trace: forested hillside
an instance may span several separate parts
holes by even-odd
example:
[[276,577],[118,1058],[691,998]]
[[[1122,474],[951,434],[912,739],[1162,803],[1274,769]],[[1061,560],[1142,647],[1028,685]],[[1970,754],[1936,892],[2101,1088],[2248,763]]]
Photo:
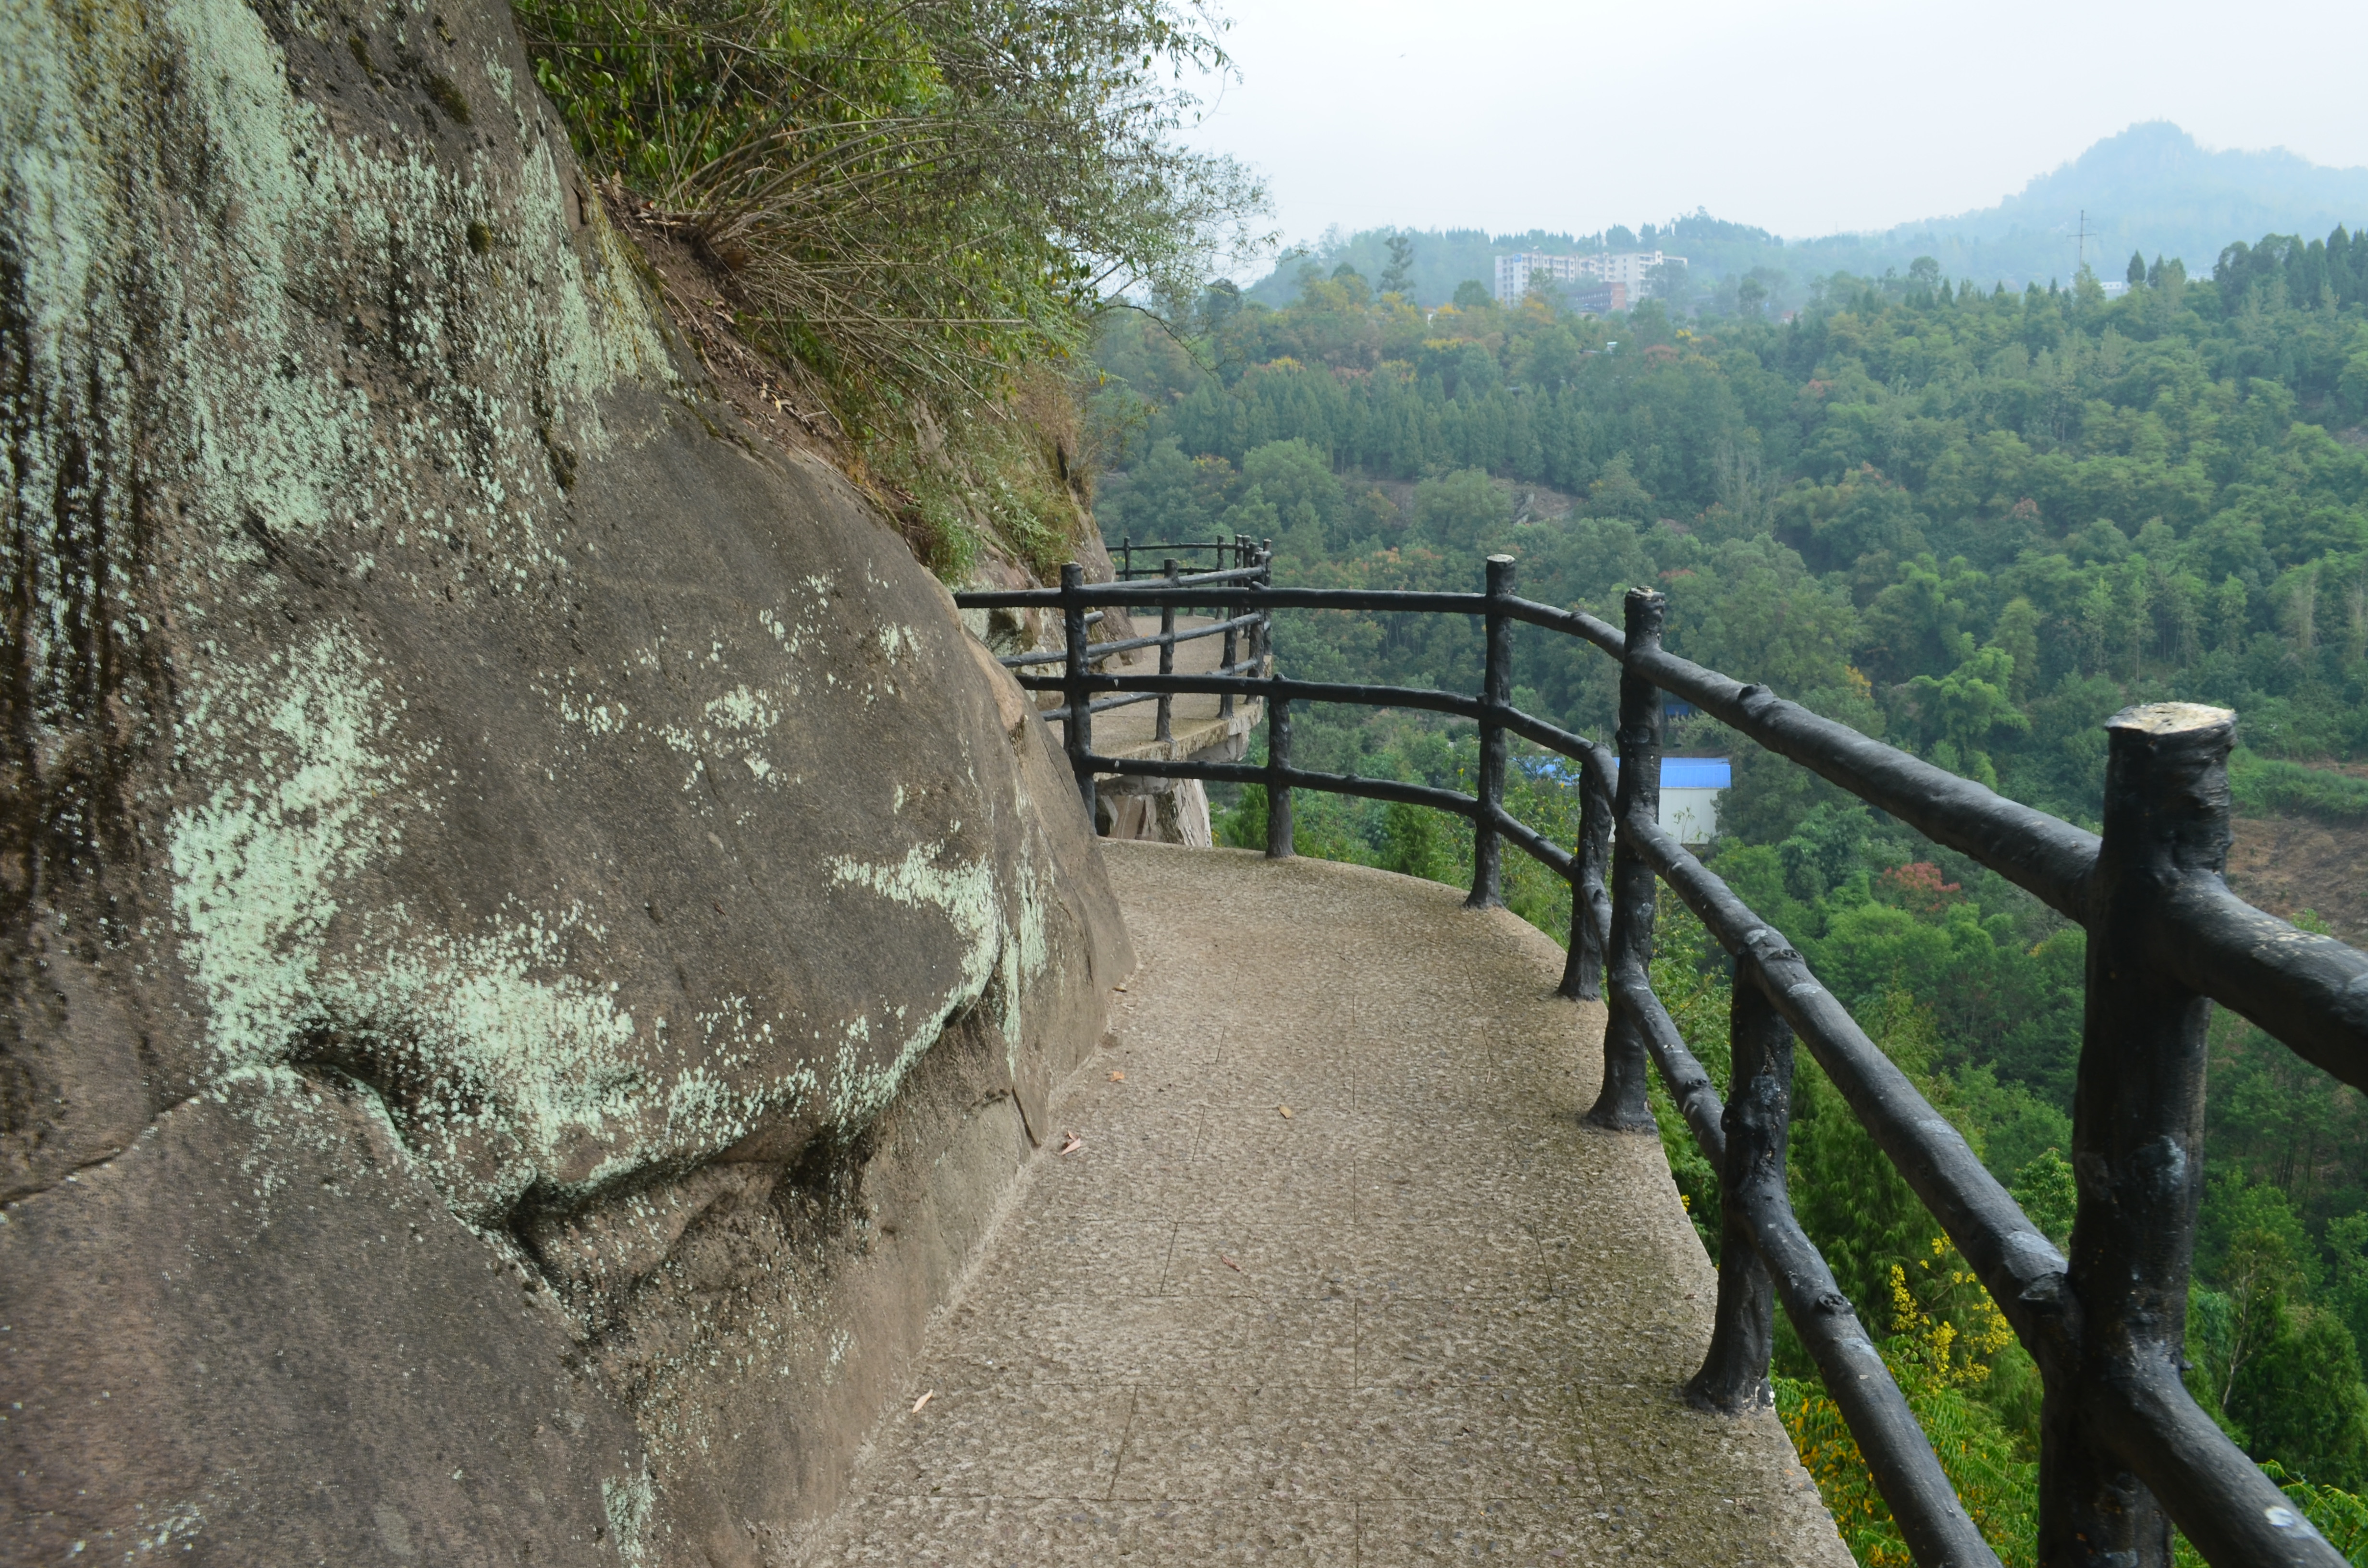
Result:
[[[1469,590],[1492,550],[1517,555],[1526,595],[1617,618],[1626,585],[1665,589],[1674,651],[1784,694],[2045,810],[2095,825],[2109,713],[2132,701],[2193,699],[2240,711],[2239,806],[2350,822],[2368,817],[2368,783],[2331,766],[2368,749],[2368,242],[2344,230],[2229,245],[2209,279],[2135,260],[2131,291],[1982,289],[1923,263],[1882,284],[1828,278],[1821,304],[1780,325],[1763,309],[1691,327],[1656,303],[1611,320],[1573,319],[1543,295],[1504,309],[1473,290],[1428,313],[1345,267],[1279,311],[1216,290],[1176,321],[1120,317],[1101,338],[1105,415],[1140,421],[1099,509],[1107,538],[1167,540],[1239,532],[1275,540],[1281,581]],[[2048,1228],[2069,1227],[2069,1096],[2078,1040],[2084,935],[2011,887],[1697,717],[1672,722],[1671,749],[1734,755],[1736,777],[1713,865],[1792,938]],[[2368,1478],[2368,1106],[2238,1020],[2222,1016],[2214,1033],[2207,1199],[2190,1342],[2194,1392],[2260,1459],[2280,1465],[2328,1530]],[[1887,1351],[2002,1551],[2028,1553],[2037,1379],[1933,1226],[1813,1070],[1804,1070],[1793,1169],[1803,1215]],[[1278,626],[1279,657],[1294,675],[1474,688],[1479,640],[1461,619],[1299,615]],[[1318,797],[1302,804],[1302,848],[1455,881],[1468,867],[1468,836],[1453,818]],[[1308,764],[1451,783],[1474,761],[1469,730],[1317,714],[1304,733]],[[1785,1413],[1863,1561],[1905,1561],[1804,1358],[1788,1351]],[[1580,731],[1609,733],[1613,666],[1573,642],[1526,632],[1517,651],[1518,701]],[[1724,970],[1667,900],[1660,983],[1714,1073],[1724,1059]],[[1556,768],[1530,757],[1517,790],[1526,817],[1566,835],[1576,812]],[[1509,890],[1514,907],[1561,936],[1567,894],[1525,869]],[[1715,1213],[1715,1183],[1672,1122],[1671,1160],[1695,1214]],[[1231,825],[1247,842],[1264,805],[1248,791]]]

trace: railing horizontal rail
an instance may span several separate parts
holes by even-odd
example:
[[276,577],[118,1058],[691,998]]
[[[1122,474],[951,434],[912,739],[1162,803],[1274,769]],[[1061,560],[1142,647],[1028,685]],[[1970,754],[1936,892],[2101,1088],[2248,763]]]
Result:
[[[1484,595],[1382,590],[1349,590],[1246,587],[1221,596],[1227,601],[1254,609],[1301,608],[1382,610],[1483,615],[1489,602]],[[1263,569],[1248,568],[1178,579],[1179,586],[1164,578],[1139,584],[1095,584],[1080,591],[1080,601],[1130,608],[1172,604],[1182,607],[1206,602],[1216,595],[1185,591],[1196,583],[1246,581]],[[1065,602],[1059,588],[965,592],[956,597],[962,608],[1054,608]]]
[[1583,611],[1562,609],[1526,599],[1513,598],[1506,602],[1505,613],[1513,619],[1533,625],[1577,635],[1615,658],[1622,657],[1624,647],[1624,635],[1617,629]]
[[1532,857],[1567,881],[1578,876],[1578,864],[1575,855],[1562,849],[1528,824],[1520,822],[1497,805],[1491,804],[1486,812],[1498,832],[1510,838]]
[[[1772,1199],[1743,1194],[1754,1246],[1768,1267],[1775,1291],[1854,1437],[1918,1562],[1996,1565],[1997,1558],[1962,1506],[1922,1428],[1831,1271],[1801,1226],[1780,1188]],[[1725,1168],[1728,1155],[1725,1108],[1704,1068],[1693,1055],[1641,969],[1622,965],[1611,981],[1616,994],[1644,1027],[1647,1046],[1702,1154],[1716,1167]]]
[[2067,1301],[2065,1261],[1983,1165],[1956,1128],[1938,1113],[1810,970],[1786,939],[1742,903],[1724,882],[1656,825],[1637,829],[1637,847],[1673,892],[1696,915],[1727,953],[1751,961],[1748,967],[1775,1009],[1804,1041],[1861,1122],[1988,1288],[2035,1358],[2055,1358],[2077,1329],[2061,1322]]
[[[2085,926],[2091,923],[2088,884],[2101,844],[2098,836],[1875,741],[1757,686],[1746,686],[1657,650],[1634,661],[1639,674],[1769,748],[1808,767],[1936,841],[1964,852]],[[2308,933],[2242,902],[2214,874],[2183,878],[2167,895],[2151,920],[2150,944],[2171,971],[2192,977],[2199,989],[2270,1031],[2314,1063],[2357,1088],[2368,1090],[2368,956],[2333,937]]]
[[1683,699],[1770,750],[1791,758],[1916,828],[1929,838],[1973,856],[2077,922],[2087,917],[2085,885],[2100,844],[2097,836],[1827,719],[1761,687],[1745,685],[1656,649],[1630,662],[1634,674]]
[[[1170,635],[1150,634],[1090,646],[1089,658],[1097,662],[1148,647],[1171,645],[1216,636],[1260,624],[1262,617],[1247,615],[1198,627],[1182,629]],[[1032,653],[1003,656],[999,661],[1008,668],[1016,669],[1064,663],[1067,656],[1064,650]]]
[[[1155,700],[1163,696],[1206,694],[1238,694],[1238,688],[1227,684],[1228,680],[1251,677],[1229,676],[1228,672],[1256,668],[1258,661],[1244,661],[1206,675],[1171,678],[1208,684],[1185,687],[1158,686],[1139,691],[1133,684],[1133,680],[1157,681],[1169,678],[1157,676],[1124,677],[1126,686],[1103,688],[1122,691],[1125,695],[1101,698],[1086,705],[1089,714]],[[1038,691],[1059,691],[1066,689],[1064,682],[1046,677],[1020,676],[1016,677],[1023,688]],[[1039,716],[1050,722],[1065,722],[1068,713],[1062,708],[1039,710]]]
[[2204,993],[2272,1034],[2306,1060],[2357,1089],[2368,1090],[2368,956],[2333,937],[2308,933],[2243,902],[2216,876],[2190,876],[2165,896],[2148,926],[2148,945],[2164,969],[2194,977]]
[[1610,985],[1644,1026],[1646,1044],[1700,1149],[1715,1167],[1725,1162],[1726,1142],[1723,1121],[1724,1106],[1706,1071],[1692,1053],[1645,974],[1634,966],[1618,966],[1610,978]]
[[[1105,583],[1086,585],[1076,596],[1080,601],[1122,608],[1172,604],[1186,606],[1206,602],[1215,596],[1187,591],[1201,586],[1255,583],[1265,569],[1258,567],[1244,567],[1167,578],[1163,576],[1145,583]],[[964,608],[1056,608],[1068,602],[1062,588],[970,590],[957,596],[958,604]],[[1233,603],[1256,597],[1255,590],[1245,589],[1222,596]]]
[[[1292,700],[1414,709],[1476,718],[1484,705],[1477,699],[1426,688],[1305,682],[1275,677],[1207,675],[1096,675],[1083,676],[1076,684],[1086,691],[1139,691],[1155,694],[1190,695],[1230,694],[1246,697],[1271,697]],[[1030,690],[1067,690],[1067,681],[1047,676],[1018,676],[1020,686]]]
[[1964,1508],[1908,1403],[1824,1260],[1781,1195],[1774,1199],[1747,1193],[1743,1200],[1754,1246],[1763,1260],[1789,1319],[1818,1367],[1826,1391],[1843,1416],[1915,1560],[1920,1564],[1998,1568],[1998,1559]]
[[[1753,1244],[1766,1265],[1776,1293],[1854,1437],[1918,1562],[1994,1565],[1998,1561],[1964,1509],[1913,1412],[1832,1274],[1780,1192],[1774,1201],[1745,1199]],[[1617,964],[1609,981],[1615,997],[1641,1027],[1645,1043],[1702,1153],[1714,1168],[1725,1169],[1728,1153],[1725,1107],[1708,1074],[1691,1051],[1640,965]],[[1736,984],[1752,983],[1739,972]]]
[[1263,785],[1278,779],[1287,788],[1303,788],[1433,808],[1470,818],[1476,814],[1478,805],[1471,796],[1431,787],[1374,778],[1286,768],[1279,770],[1260,765],[1242,763],[1204,763],[1095,756],[1087,760],[1097,772],[1120,776],[1161,777]]
[[1505,727],[1543,746],[1580,762],[1583,769],[1591,769],[1608,790],[1616,773],[1607,752],[1589,739],[1549,723],[1520,710],[1510,708],[1502,710],[1498,718]]
[[[1087,704],[1088,713],[1099,713],[1117,709],[1156,701],[1160,694],[1156,692],[1128,692],[1121,695],[1108,696]],[[1047,711],[1044,716],[1054,722],[1064,722],[1067,714],[1057,709]]]

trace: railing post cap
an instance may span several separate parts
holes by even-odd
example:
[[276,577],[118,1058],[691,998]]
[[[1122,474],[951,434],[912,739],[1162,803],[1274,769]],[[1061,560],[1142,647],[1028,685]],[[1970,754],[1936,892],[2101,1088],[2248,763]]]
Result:
[[2234,710],[2194,703],[2175,701],[2131,706],[2123,710],[2105,721],[2107,730],[2155,737],[2194,734],[2219,727],[2233,727],[2237,717]]
[[1656,646],[1668,609],[1667,597],[1657,589],[1633,585],[1625,591],[1622,608],[1629,652],[1634,653],[1647,642]]
[[1513,555],[1503,553],[1495,553],[1486,558],[1488,563],[1492,565],[1510,565],[1516,562],[1517,558]]
[[1076,562],[1064,562],[1061,568],[1062,586],[1066,587],[1075,587],[1083,585],[1083,566]]

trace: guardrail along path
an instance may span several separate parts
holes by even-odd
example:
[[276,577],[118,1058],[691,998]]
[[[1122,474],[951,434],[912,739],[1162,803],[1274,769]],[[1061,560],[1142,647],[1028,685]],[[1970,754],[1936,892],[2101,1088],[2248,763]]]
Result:
[[1119,997],[1114,1041],[1073,1083],[995,1241],[880,1434],[845,1506],[809,1550],[810,1563],[1406,1563],[1480,1559],[1527,1563],[1849,1563],[1773,1414],[1704,1415],[1680,1401],[1711,1341],[1716,1279],[1676,1197],[1656,1139],[1582,1125],[1599,1092],[1602,1007],[1556,996],[1565,955],[1506,910],[1466,910],[1461,891],[1338,864],[1130,844],[1104,846],[1144,965]]
[[[1264,721],[1263,704],[1254,697],[1231,700],[1214,694],[1190,693],[1170,697],[1165,715],[1157,701],[1138,702],[1094,716],[1094,741],[1102,755],[1128,759],[1184,758],[1222,746],[1229,740],[1248,734]],[[1220,674],[1224,655],[1222,638],[1192,635],[1215,623],[1207,616],[1176,616],[1173,629],[1183,637],[1169,654],[1168,673],[1184,676]],[[1145,645],[1109,661],[1109,672],[1127,676],[1162,674],[1162,649]],[[1054,707],[1049,714],[1057,723],[1063,710]],[[1160,732],[1163,715],[1167,722],[1167,733]]]

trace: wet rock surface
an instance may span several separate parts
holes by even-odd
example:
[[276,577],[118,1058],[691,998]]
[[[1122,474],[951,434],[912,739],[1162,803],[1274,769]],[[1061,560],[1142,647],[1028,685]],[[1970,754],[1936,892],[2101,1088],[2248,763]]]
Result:
[[1105,988],[1133,961],[1057,747],[874,508],[826,463],[767,441],[712,397],[560,132],[499,6],[339,13],[196,0],[148,9],[63,3],[19,7],[0,30],[0,430],[6,449],[6,669],[0,710],[0,1562],[172,1550],[192,1562],[752,1563],[833,1500],[847,1461],[1042,1128],[1045,1096],[1103,1030]]

